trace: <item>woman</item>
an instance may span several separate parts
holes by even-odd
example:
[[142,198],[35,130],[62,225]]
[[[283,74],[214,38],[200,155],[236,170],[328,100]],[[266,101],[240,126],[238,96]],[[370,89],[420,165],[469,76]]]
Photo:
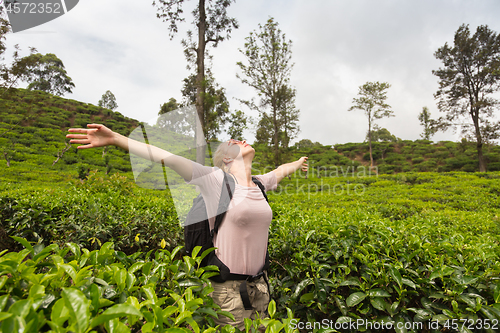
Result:
[[[255,151],[246,141],[230,140],[221,144],[214,154],[214,168],[204,166],[156,147],[133,140],[114,132],[101,124],[88,124],[88,129],[80,128],[67,130],[76,134],[68,134],[71,143],[82,144],[81,149],[114,145],[146,159],[161,163],[175,171],[189,183],[199,187],[206,203],[211,229],[213,227],[224,175],[223,170],[234,178],[236,185],[230,205],[218,232],[213,238],[217,257],[229,268],[231,273],[245,275],[256,275],[261,272],[265,262],[267,250],[268,232],[272,217],[272,211],[259,188],[252,180],[251,170]],[[261,318],[265,315],[270,298],[266,274],[262,275],[247,284],[252,310],[246,310],[240,295],[240,285],[246,281],[232,280],[221,283],[212,283],[214,290],[211,296],[223,311],[231,312],[235,318],[235,322],[223,315],[215,322],[221,325],[230,324],[244,331],[244,318],[256,319],[257,312]],[[279,166],[277,169],[263,175],[254,176],[264,185],[266,191],[275,190],[282,179],[298,170],[307,171],[307,157],[302,157],[297,161]]]

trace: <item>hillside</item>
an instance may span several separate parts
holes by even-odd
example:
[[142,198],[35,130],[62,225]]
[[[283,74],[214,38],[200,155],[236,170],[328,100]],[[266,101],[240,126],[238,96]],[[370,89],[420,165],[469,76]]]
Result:
[[[128,135],[139,126],[139,122],[107,109],[41,92],[22,89],[0,90],[0,177],[2,181],[17,182],[60,182],[70,179],[83,178],[91,169],[106,173],[120,172],[133,180],[132,170],[128,153],[116,147],[85,150],[77,150],[76,145],[68,146],[65,136],[69,127],[84,127],[89,123],[101,123],[124,135]],[[377,142],[373,144],[375,163],[379,174],[386,174],[404,172],[416,172],[477,171],[477,161],[474,143],[468,142],[433,142],[421,140],[413,141],[403,140],[396,142]],[[351,143],[328,146],[306,140],[302,140],[285,153],[284,161],[290,161],[305,155],[309,156],[310,177],[340,176],[355,172],[368,172],[368,143]],[[271,153],[269,147],[256,144],[256,156],[254,166],[256,170],[270,170]],[[500,171],[500,146],[485,146],[485,154],[489,171]],[[181,137],[176,137],[174,141],[185,147]],[[156,172],[162,180],[162,172],[160,167]]]
[[[31,91],[23,89],[0,90],[0,153],[3,161],[0,165],[1,175],[3,180],[14,182],[23,181],[59,181],[72,174],[76,175],[86,173],[90,169],[97,169],[105,172],[114,170],[128,173],[131,169],[128,153],[112,146],[105,149],[77,150],[75,145],[69,146],[65,137],[68,129],[72,127],[86,127],[86,124],[94,122],[101,123],[126,136],[139,125],[138,121],[125,117],[119,113],[89,104],[59,97],[39,91]],[[61,159],[54,163],[62,153]]]

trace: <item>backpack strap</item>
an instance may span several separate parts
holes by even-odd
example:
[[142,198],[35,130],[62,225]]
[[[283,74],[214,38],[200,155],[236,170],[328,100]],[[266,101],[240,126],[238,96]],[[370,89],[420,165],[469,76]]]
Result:
[[[233,196],[233,192],[231,188],[231,183],[234,190],[234,180],[230,177],[228,177],[226,172],[223,171],[224,176],[221,191],[217,213],[216,220],[215,218],[214,228],[210,232],[212,238],[215,233],[217,233],[220,226],[229,206],[229,202],[230,202]],[[227,197],[226,195],[227,192]]]
[[265,191],[264,185],[258,179],[258,178],[252,176],[252,180],[260,189],[263,195],[267,202],[269,202],[267,195]]

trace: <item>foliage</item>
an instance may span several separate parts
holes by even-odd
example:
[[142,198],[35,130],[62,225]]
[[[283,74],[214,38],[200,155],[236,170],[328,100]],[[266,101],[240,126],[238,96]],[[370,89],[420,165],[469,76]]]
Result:
[[[222,131],[222,129],[228,120],[229,108],[229,103],[225,95],[225,89],[219,86],[216,82],[211,72],[208,69],[203,82],[203,94],[204,110],[205,114],[204,123],[205,138],[207,141],[216,141],[218,136]],[[182,94],[185,100],[182,106],[186,106],[196,104],[197,94],[196,75],[192,75],[185,79],[182,91]]]
[[[105,243],[98,249],[91,251],[74,243],[66,243],[64,247],[53,244],[46,247],[39,244],[34,246],[24,239],[15,238],[26,247],[19,252],[1,252],[0,257],[0,315],[2,332],[43,332],[187,332],[206,333],[215,332],[213,318],[229,314],[220,310],[209,296],[212,289],[209,277],[218,274],[213,267],[200,268],[200,263],[206,252],[197,257],[199,249],[191,257],[179,255],[181,247],[177,247],[170,251],[166,250],[144,253],[138,252],[128,256],[114,249],[112,242]],[[247,323],[250,327],[269,326],[283,328],[284,324],[274,319],[262,319]],[[221,331],[229,331],[228,326]]]
[[[369,176],[361,169],[329,170],[310,172],[308,180],[299,172],[290,180],[284,179],[275,193],[269,193],[273,214],[269,245],[271,260],[270,281],[276,305],[275,318],[292,318],[286,308],[302,321],[320,321],[326,318],[334,323],[353,320],[422,323],[421,332],[431,332],[429,325],[434,321],[443,332],[449,320],[500,320],[499,258],[500,254],[500,200],[499,173],[402,173],[395,175]],[[172,256],[182,241],[181,229],[173,218],[175,213],[167,198],[159,198],[159,192],[130,187],[118,177],[101,179],[96,175],[91,175],[89,183],[75,184],[73,189],[42,189],[36,186],[1,185],[0,219],[9,234],[27,238],[35,256],[46,251],[35,259],[25,250],[8,253],[7,261],[0,259],[0,269],[17,269],[15,277],[4,279],[10,291],[9,306],[39,293],[29,292],[36,283],[44,286],[42,297],[50,297],[42,311],[37,302],[24,316],[27,325],[38,314],[32,325],[55,320],[51,317],[59,298],[65,307],[63,288],[78,288],[92,305],[94,283],[99,291],[99,299],[107,299],[115,303],[100,301],[98,310],[89,306],[89,323],[109,308],[125,302],[135,296],[141,306],[137,308],[144,317],[140,326],[158,320],[157,311],[147,300],[166,298],[164,303],[156,303],[163,311],[169,306],[182,306],[167,290],[188,299],[190,284],[183,285],[179,280],[197,281],[195,263],[188,266],[195,258]],[[103,230],[118,230],[92,245],[71,235],[96,224]],[[136,283],[129,288],[121,282],[121,269],[129,272],[134,265],[143,265],[133,272]],[[42,241],[32,236],[35,229],[41,236],[43,225],[56,230]],[[132,226],[128,219],[143,217],[128,236],[122,237],[119,231]],[[202,298],[204,308],[210,301],[196,293],[203,291],[193,289],[193,298]],[[72,222],[63,226],[58,220],[65,216],[70,213]],[[157,251],[154,256],[137,253],[151,250]],[[203,322],[209,322],[211,315],[201,311],[204,317]],[[65,329],[75,324],[68,317]],[[115,251],[110,248],[108,241],[114,242]],[[195,319],[202,332],[204,324]],[[124,323],[128,320],[124,314],[119,320]],[[76,248],[80,249],[81,257],[77,259]],[[182,267],[170,271],[178,262]],[[128,326],[134,330],[140,322]],[[162,320],[165,327],[172,321]],[[80,260],[88,254],[86,263]]]
[[390,84],[383,82],[384,83],[376,82],[368,82],[359,87],[358,98],[353,98],[353,103],[354,105],[349,108],[349,112],[356,109],[364,111],[368,120],[368,135],[370,159],[370,166],[373,166],[372,145],[372,128],[374,125],[374,120],[393,116],[393,112],[388,104],[385,103],[387,91],[386,91],[390,86]]
[[[23,89],[10,89],[8,93],[3,94],[8,89],[0,89],[0,149],[1,157],[13,168],[11,181],[19,181],[24,179],[25,171],[29,169],[36,170],[42,165],[45,172],[66,170],[68,177],[70,173],[78,174],[77,166],[83,164],[90,165],[94,169],[106,170],[106,165],[114,170],[127,171],[131,170],[129,155],[118,148],[110,147],[106,152],[108,161],[102,157],[102,149],[90,151],[79,151],[72,147],[64,153],[57,164],[52,165],[61,153],[67,147],[65,135],[67,130],[72,127],[85,127],[89,123],[102,121],[120,134],[127,135],[138,125],[137,121],[125,117],[118,113],[81,102],[69,100],[40,91],[31,91]],[[31,177],[37,181],[43,181],[43,178]],[[4,170],[3,175],[9,173]]]
[[[398,138],[394,135],[389,132],[386,128],[381,128],[377,125],[375,124],[371,133],[372,137],[372,142],[397,142]],[[366,139],[369,140],[369,134],[367,133]]]
[[98,106],[106,108],[113,111],[118,108],[118,107],[115,96],[114,95],[110,90],[107,90],[102,96],[98,103]]
[[[198,33],[196,42],[192,38],[192,31],[187,31],[188,38],[182,41],[189,68],[193,65],[196,66],[196,77],[195,81],[196,93],[196,103],[197,113],[202,125],[205,134],[209,133],[205,130],[207,114],[205,99],[206,89],[205,64],[206,48],[209,43],[213,43],[214,48],[223,40],[229,37],[232,30],[238,28],[238,24],[235,18],[228,17],[227,10],[233,0],[199,0],[196,9],[192,12],[194,19],[193,23],[196,27]],[[185,0],[157,0],[152,3],[157,9],[157,17],[163,21],[169,23],[170,35],[172,39],[174,35],[178,30],[178,23],[185,20],[182,16],[183,12],[182,7]],[[205,145],[199,144],[197,151],[197,162],[204,165],[205,161]]]
[[227,132],[230,138],[242,141],[244,140],[243,135],[243,131],[248,128],[249,118],[240,110],[231,113],[228,120],[229,126]]
[[444,67],[432,72],[439,77],[439,88],[435,95],[438,100],[438,109],[446,114],[445,118],[440,118],[441,125],[445,128],[452,126],[454,127],[463,119],[471,121],[461,129],[472,134],[477,144],[477,151],[480,171],[485,172],[487,165],[484,159],[482,149],[485,138],[489,140],[499,138],[500,122],[493,121],[493,111],[498,109],[499,101],[493,96],[500,88],[500,63],[498,59],[500,55],[500,35],[492,31],[486,26],[478,26],[476,31],[471,37],[468,25],[463,24],[455,33],[454,46],[450,47],[447,43],[435,52],[435,57],[443,62]]
[[64,95],[66,93],[70,93],[75,86],[71,79],[67,74],[62,61],[55,55],[50,53],[43,55],[39,53],[33,53],[21,60],[26,62],[27,64],[22,80],[29,83],[28,88],[30,90],[38,90],[60,96]]
[[432,136],[436,133],[438,129],[437,125],[438,125],[436,120],[432,119],[431,120],[431,115],[427,107],[423,107],[422,112],[418,114],[418,119],[420,123],[424,128],[424,130],[420,137],[425,140],[430,140]]
[[264,26],[259,24],[259,32],[253,31],[247,39],[243,50],[239,49],[249,64],[237,63],[243,75],[237,74],[238,78],[244,83],[255,89],[259,97],[258,103],[253,100],[241,101],[252,109],[259,111],[261,118],[259,122],[256,137],[260,143],[273,145],[274,165],[279,165],[283,163],[281,156],[283,152],[289,146],[289,141],[297,136],[299,130],[298,121],[299,110],[295,108],[295,89],[289,85],[291,71],[293,67],[291,60],[291,51],[292,41],[286,39],[286,35],[278,28],[278,23],[271,17]]
[[348,174],[333,179],[284,180],[280,187],[288,192],[270,196],[274,214],[269,244],[272,261],[272,283],[279,305],[290,307],[299,319],[318,322],[326,317],[334,322],[363,320],[392,322],[422,323],[418,332],[430,332],[430,321],[434,321],[441,330],[452,319],[461,320],[498,322],[500,315],[499,257],[500,257],[498,206],[499,199],[497,182],[499,174],[491,174],[492,179],[479,174],[471,175],[463,173],[439,174],[413,173],[390,176],[368,177]]

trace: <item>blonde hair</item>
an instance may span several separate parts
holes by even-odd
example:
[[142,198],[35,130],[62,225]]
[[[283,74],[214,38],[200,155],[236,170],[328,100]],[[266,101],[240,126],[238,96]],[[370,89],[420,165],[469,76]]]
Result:
[[229,172],[229,168],[227,164],[223,160],[227,152],[229,145],[228,146],[229,141],[225,141],[220,144],[215,152],[213,156],[213,160],[214,166],[215,166],[221,169],[226,172]]

